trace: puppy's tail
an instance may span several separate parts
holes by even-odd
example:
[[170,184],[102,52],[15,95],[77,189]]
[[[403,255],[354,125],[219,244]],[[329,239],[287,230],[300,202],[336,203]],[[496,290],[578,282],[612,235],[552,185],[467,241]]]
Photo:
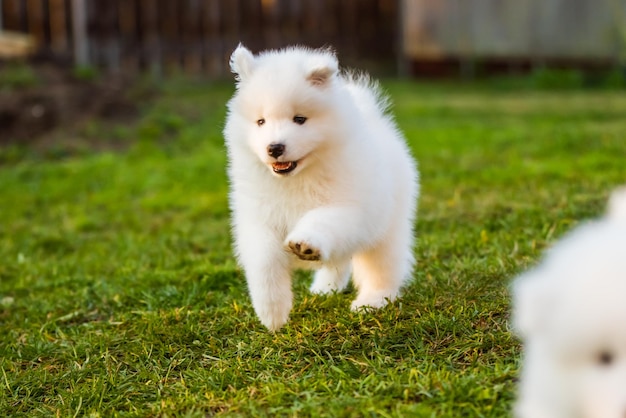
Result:
[[614,191],[611,195],[608,206],[608,218],[618,220],[621,222],[626,222],[626,186],[622,186]]
[[384,94],[378,82],[372,80],[368,74],[354,71],[344,71],[343,77],[346,82],[346,86],[355,100],[355,103],[363,110],[365,114],[371,114],[382,115],[386,114],[391,105],[391,102],[388,96]]

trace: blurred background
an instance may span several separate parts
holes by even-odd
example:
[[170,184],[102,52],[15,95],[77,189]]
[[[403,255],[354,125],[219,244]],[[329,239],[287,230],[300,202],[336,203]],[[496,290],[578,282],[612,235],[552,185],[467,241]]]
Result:
[[258,0],[0,0],[0,28],[3,32],[0,54],[4,58],[30,54],[84,66],[92,66],[106,70],[145,71],[163,74],[175,71],[204,74],[213,77],[226,76],[228,56],[238,42],[243,42],[254,51],[294,44],[303,44],[315,47],[330,45],[337,49],[343,61],[389,74],[429,75],[472,74],[480,69],[516,71],[539,65],[605,67],[622,63],[626,57],[626,0]]
[[396,60],[400,2],[394,0],[152,0],[2,0],[1,29],[30,34],[37,54],[71,61],[80,66],[88,65],[109,70],[150,71],[158,74],[175,72],[200,73],[213,77],[228,75],[228,57],[238,43],[243,42],[254,51],[294,44],[303,44],[315,47],[333,45],[345,59],[352,61],[370,61],[392,70]]
[[540,82],[550,84],[584,84],[599,77],[611,85],[626,85],[626,0],[185,0],[0,0],[0,144],[34,136],[87,114],[123,121],[136,113],[137,96],[130,100],[119,92],[126,92],[137,77],[149,76],[157,80],[180,76],[212,80],[230,78],[228,56],[240,41],[254,51],[297,44],[314,47],[331,46],[336,49],[343,65],[362,68],[379,77],[441,78],[471,80],[499,75],[540,74]]

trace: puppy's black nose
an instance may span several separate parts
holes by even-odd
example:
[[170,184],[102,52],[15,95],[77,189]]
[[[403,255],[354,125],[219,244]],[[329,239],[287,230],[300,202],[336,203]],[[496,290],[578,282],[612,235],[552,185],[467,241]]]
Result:
[[272,143],[267,147],[267,151],[270,156],[276,158],[282,155],[283,154],[285,149],[285,145],[280,143]]

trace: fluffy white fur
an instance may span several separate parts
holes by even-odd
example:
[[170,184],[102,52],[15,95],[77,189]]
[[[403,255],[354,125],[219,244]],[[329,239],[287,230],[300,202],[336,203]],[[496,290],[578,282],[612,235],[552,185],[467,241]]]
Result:
[[[413,228],[418,190],[418,176],[416,166],[401,135],[391,117],[385,113],[387,101],[368,77],[340,73],[336,56],[330,50],[315,50],[298,47],[264,52],[255,56],[241,44],[232,54],[231,67],[238,80],[236,92],[228,104],[228,114],[224,134],[229,155],[230,199],[236,254],[245,271],[252,303],[261,322],[270,330],[277,330],[287,322],[292,305],[291,273],[296,268],[317,269],[310,290],[315,293],[339,292],[346,287],[351,276],[359,293],[351,308],[379,307],[398,296],[401,287],[411,276],[413,265]],[[284,146],[281,154],[270,152],[270,147]]]
[[514,284],[514,325],[524,342],[524,358],[516,414],[519,418],[622,418],[626,416],[626,188],[613,193],[607,216],[597,221],[588,223],[575,230],[553,247],[539,266],[518,278]]

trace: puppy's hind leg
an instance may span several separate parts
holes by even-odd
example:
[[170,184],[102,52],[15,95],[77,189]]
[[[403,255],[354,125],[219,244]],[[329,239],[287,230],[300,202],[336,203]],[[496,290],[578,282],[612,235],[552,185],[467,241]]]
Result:
[[343,291],[348,284],[351,272],[351,265],[349,260],[344,261],[331,264],[326,264],[315,273],[314,280],[310,288],[310,291],[315,294],[326,294],[335,291]]
[[410,278],[414,262],[411,244],[412,240],[410,227],[409,231],[393,238],[384,240],[371,249],[356,254],[353,258],[353,281],[359,293],[351,306],[354,311],[362,307],[369,307],[378,308],[383,306],[389,301],[393,301],[399,294],[402,286]]

